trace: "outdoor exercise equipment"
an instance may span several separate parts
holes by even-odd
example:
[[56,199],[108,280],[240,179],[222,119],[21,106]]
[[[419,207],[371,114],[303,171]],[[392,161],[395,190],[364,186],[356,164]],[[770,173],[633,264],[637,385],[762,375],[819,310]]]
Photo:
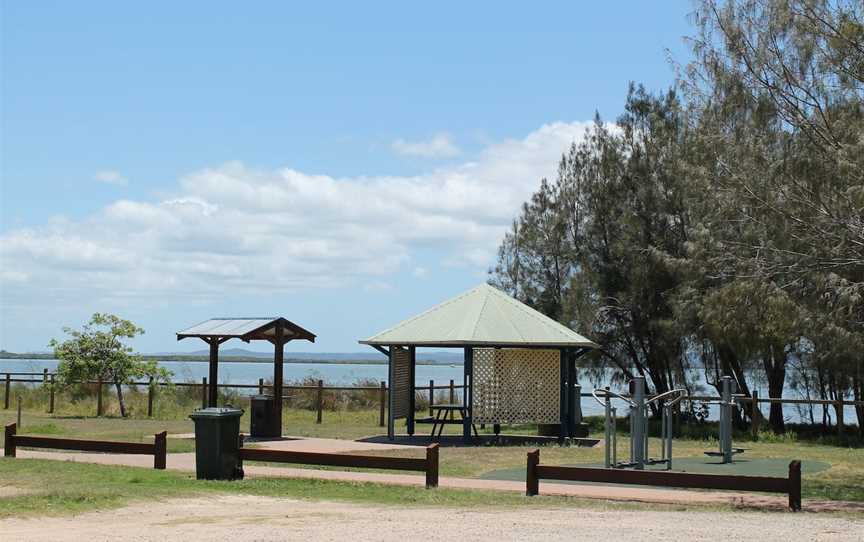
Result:
[[723,376],[721,379],[721,397],[719,401],[708,402],[707,404],[715,404],[719,405],[719,413],[720,417],[719,428],[719,451],[705,451],[705,455],[713,457],[721,457],[723,465],[732,462],[733,455],[743,453],[745,449],[732,447],[732,408],[738,405],[738,400],[744,395],[735,395],[733,389],[736,385],[731,376]]
[[[605,408],[605,451],[604,464],[606,468],[634,468],[642,471],[646,465],[665,464],[668,471],[672,468],[672,407],[688,396],[685,389],[673,389],[646,400],[644,377],[639,376],[630,380],[630,394],[627,396],[611,391],[608,387],[594,390],[592,396]],[[612,406],[612,399],[624,401],[630,408],[629,418],[630,422],[630,457],[628,462],[617,462],[617,441],[616,422],[617,408]],[[655,403],[659,404],[662,413],[661,430],[661,455],[659,459],[649,457],[648,409]]]

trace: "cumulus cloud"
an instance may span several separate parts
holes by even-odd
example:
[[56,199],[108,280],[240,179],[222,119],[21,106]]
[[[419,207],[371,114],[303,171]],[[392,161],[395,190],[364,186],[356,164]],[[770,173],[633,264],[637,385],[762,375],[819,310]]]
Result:
[[128,179],[119,172],[115,170],[103,170],[96,173],[94,177],[95,180],[102,183],[118,186],[124,186],[128,184]]
[[160,200],[120,199],[82,219],[57,219],[39,227],[12,229],[0,234],[1,284],[5,282],[4,297],[29,296],[28,302],[99,295],[112,299],[156,298],[160,295],[217,297],[229,289],[249,293],[357,285],[380,290],[392,274],[405,271],[421,278],[427,271],[411,263],[418,251],[436,251],[444,265],[465,266],[480,273],[492,262],[498,242],[523,201],[537,188],[540,178],[554,176],[561,153],[584,134],[589,122],[547,124],[526,136],[489,145],[471,161],[413,176],[340,176],[316,175],[292,169],[257,169],[235,161],[182,176],[170,196]]
[[461,150],[455,145],[447,134],[438,134],[426,141],[421,141],[411,142],[400,139],[395,140],[390,146],[396,153],[409,156],[428,158],[445,158],[457,156],[461,154]]

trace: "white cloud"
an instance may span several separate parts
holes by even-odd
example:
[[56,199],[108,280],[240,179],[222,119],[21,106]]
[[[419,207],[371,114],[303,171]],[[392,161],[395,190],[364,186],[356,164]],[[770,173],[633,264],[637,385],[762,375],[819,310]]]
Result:
[[156,299],[160,296],[214,298],[229,290],[250,293],[358,285],[380,289],[394,273],[405,271],[421,277],[426,269],[408,267],[417,252],[433,250],[446,265],[459,265],[481,273],[492,263],[498,243],[522,204],[538,186],[541,177],[554,177],[560,156],[573,141],[581,139],[589,122],[547,124],[524,138],[489,144],[474,160],[412,176],[361,176],[338,178],[288,169],[255,169],[235,161],[182,176],[170,197],[160,200],[119,199],[82,220],[56,219],[40,227],[12,229],[0,234],[1,285],[5,283],[4,302],[50,303],[99,296],[109,299]]
[[119,172],[115,170],[100,170],[94,177],[95,180],[102,183],[119,186],[123,186],[128,184],[128,179]]
[[455,145],[447,134],[438,134],[427,141],[421,141],[411,142],[400,139],[395,140],[391,145],[392,149],[399,154],[418,157],[429,158],[445,158],[457,156],[461,154],[461,150]]
[[412,272],[412,276],[416,278],[421,278],[419,279],[425,278],[428,274],[428,272],[426,268],[422,267],[415,267]]

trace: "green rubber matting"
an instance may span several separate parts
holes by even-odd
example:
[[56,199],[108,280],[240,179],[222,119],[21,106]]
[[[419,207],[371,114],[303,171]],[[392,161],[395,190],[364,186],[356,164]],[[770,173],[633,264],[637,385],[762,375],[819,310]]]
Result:
[[[746,459],[738,455],[731,464],[722,464],[717,457],[691,457],[673,458],[671,471],[711,474],[722,474],[760,476],[783,477],[788,476],[788,466],[792,459],[774,458],[767,459],[763,458]],[[526,467],[510,469],[504,469],[487,472],[480,477],[483,479],[518,481],[525,481]],[[827,470],[831,467],[830,463],[808,460],[802,462],[802,474],[807,475]],[[568,464],[564,466],[602,468],[602,464],[592,463],[590,464]],[[646,470],[665,470],[665,464],[646,465]],[[558,483],[599,485],[591,482],[576,482],[554,481]],[[542,450],[540,463],[543,464]]]

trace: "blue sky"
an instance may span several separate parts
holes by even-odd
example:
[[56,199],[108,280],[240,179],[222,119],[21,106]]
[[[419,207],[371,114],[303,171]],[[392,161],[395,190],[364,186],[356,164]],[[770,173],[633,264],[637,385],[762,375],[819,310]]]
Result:
[[174,343],[173,332],[213,315],[283,315],[319,334],[319,343],[290,345],[288,350],[358,351],[360,339],[483,281],[505,227],[544,175],[553,175],[562,150],[582,132],[597,110],[608,121],[619,115],[630,80],[661,91],[675,79],[665,51],[685,63],[689,2],[635,2],[433,3],[423,7],[409,3],[57,2],[28,1],[0,3],[0,321],[0,349],[39,351],[66,325],[79,326],[95,311],[110,311],[134,320],[148,331],[135,345],[143,351],[200,349],[194,342]]

